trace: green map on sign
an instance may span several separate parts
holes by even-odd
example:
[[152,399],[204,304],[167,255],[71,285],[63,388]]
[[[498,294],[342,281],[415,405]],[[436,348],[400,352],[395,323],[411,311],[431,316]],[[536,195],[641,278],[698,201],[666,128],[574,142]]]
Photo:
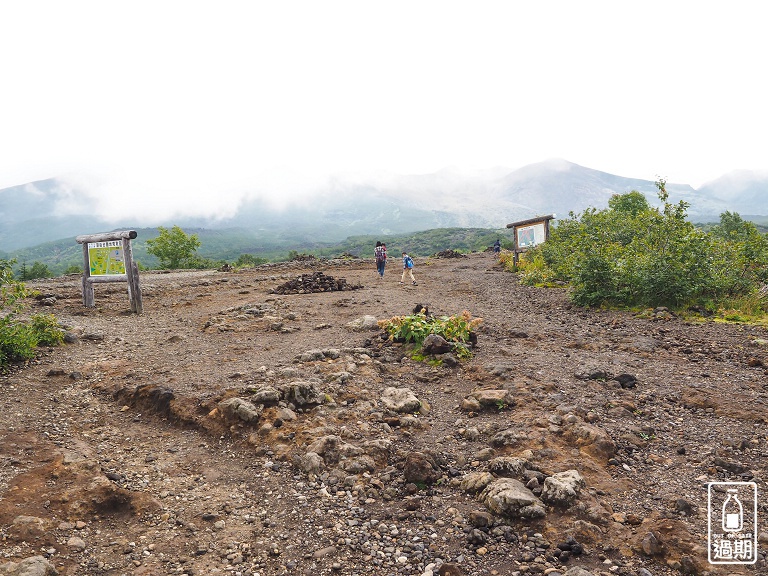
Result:
[[100,246],[94,247],[89,245],[88,250],[91,276],[104,275],[122,275],[126,273],[122,246]]

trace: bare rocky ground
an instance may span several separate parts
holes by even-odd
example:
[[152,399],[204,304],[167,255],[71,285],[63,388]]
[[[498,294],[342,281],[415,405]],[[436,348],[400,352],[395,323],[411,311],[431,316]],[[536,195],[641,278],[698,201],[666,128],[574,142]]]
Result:
[[[84,309],[77,276],[30,283],[68,331],[68,344],[43,351],[39,359],[0,378],[0,574],[78,574],[131,575],[212,574],[473,575],[546,574],[591,575],[768,574],[765,557],[768,534],[761,533],[757,564],[715,567],[707,563],[707,482],[727,480],[758,483],[758,520],[768,517],[766,474],[767,335],[765,328],[686,321],[661,311],[648,314],[584,310],[570,305],[564,290],[523,287],[485,252],[464,258],[421,258],[416,261],[417,286],[399,285],[399,267],[390,263],[384,280],[378,280],[372,261],[300,261],[234,272],[206,271],[141,274],[144,314],[131,314],[125,284],[96,285],[96,309]],[[382,340],[380,330],[348,325],[366,315],[381,319],[409,313],[421,303],[435,316],[468,312],[483,319],[473,357],[452,367],[411,360],[407,347]],[[354,290],[279,295],[273,289],[314,271],[346,281]],[[416,397],[415,407],[394,403],[392,394]],[[521,507],[511,488],[533,499]]]

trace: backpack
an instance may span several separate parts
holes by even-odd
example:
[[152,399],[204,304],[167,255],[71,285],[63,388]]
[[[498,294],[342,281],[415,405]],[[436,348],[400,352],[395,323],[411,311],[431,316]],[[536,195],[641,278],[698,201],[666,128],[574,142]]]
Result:
[[410,256],[406,256],[404,263],[405,263],[406,268],[413,268],[414,263],[413,262],[412,258]]
[[383,248],[381,246],[377,246],[374,251],[375,255],[375,258],[377,262],[381,262],[386,260],[385,252]]

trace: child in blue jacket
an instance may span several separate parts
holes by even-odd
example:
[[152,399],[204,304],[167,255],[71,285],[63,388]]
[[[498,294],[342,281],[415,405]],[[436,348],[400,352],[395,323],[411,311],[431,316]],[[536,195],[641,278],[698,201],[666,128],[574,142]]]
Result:
[[407,274],[409,275],[413,285],[417,284],[414,277],[413,272],[413,265],[414,267],[413,259],[404,251],[402,252],[403,260],[403,272],[400,283],[401,285],[405,280]]

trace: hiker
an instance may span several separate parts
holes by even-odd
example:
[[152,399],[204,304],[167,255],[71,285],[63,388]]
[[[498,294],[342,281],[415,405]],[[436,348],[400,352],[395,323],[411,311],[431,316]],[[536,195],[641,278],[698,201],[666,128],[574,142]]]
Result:
[[400,284],[403,284],[405,280],[407,274],[409,275],[413,285],[417,285],[413,273],[413,265],[414,267],[413,259],[404,251],[402,252],[403,262],[403,273],[401,279]]
[[493,251],[496,255],[500,254],[501,246],[501,244],[500,239],[497,239],[494,244],[493,247]]
[[374,250],[374,254],[376,262],[377,269],[380,279],[383,279],[387,257],[386,252],[386,246],[379,241],[376,241],[376,246]]

